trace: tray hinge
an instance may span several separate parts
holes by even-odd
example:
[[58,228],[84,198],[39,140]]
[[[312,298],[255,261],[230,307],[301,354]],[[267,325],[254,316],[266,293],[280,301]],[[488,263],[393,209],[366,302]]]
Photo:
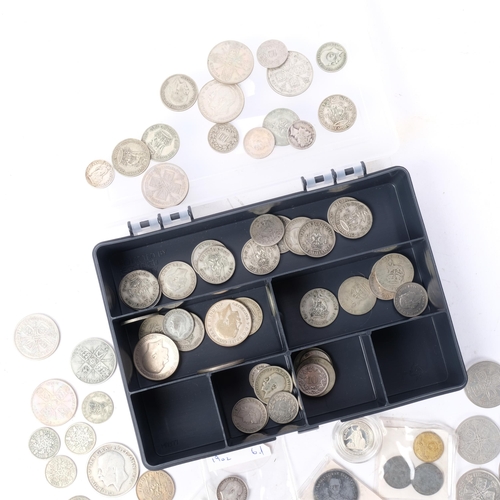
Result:
[[136,236],[160,230],[171,226],[193,221],[193,217],[189,205],[187,208],[179,210],[175,212],[163,212],[149,218],[140,218],[128,221],[127,225],[131,236]]
[[366,176],[367,172],[366,171],[366,165],[362,160],[360,163],[343,168],[338,170],[339,171],[334,171],[335,181],[336,184],[359,178]]
[[162,228],[162,229],[168,227],[185,223],[191,222],[193,219],[192,211],[190,206],[186,207],[187,208],[182,208],[175,212],[164,212],[158,214],[158,220]]
[[329,172],[322,174],[315,175],[311,177],[301,177],[302,182],[304,191],[310,191],[335,184],[335,173],[332,169]]

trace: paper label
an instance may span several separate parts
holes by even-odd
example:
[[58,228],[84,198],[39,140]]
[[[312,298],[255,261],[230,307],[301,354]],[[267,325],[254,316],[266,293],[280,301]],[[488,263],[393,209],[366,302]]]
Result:
[[271,448],[267,445],[262,444],[228,453],[216,455],[206,459],[209,470],[212,471],[228,467],[272,455]]

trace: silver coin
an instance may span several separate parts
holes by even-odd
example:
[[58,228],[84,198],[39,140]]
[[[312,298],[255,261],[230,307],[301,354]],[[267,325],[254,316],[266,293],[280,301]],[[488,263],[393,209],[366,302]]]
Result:
[[172,261],[165,265],[160,271],[158,278],[162,294],[173,300],[178,300],[183,299],[192,294],[196,287],[197,281],[196,273],[190,265],[182,261]]
[[332,360],[328,353],[317,347],[313,347],[315,348],[304,349],[296,359],[294,363],[294,367],[298,368],[302,362],[312,357],[317,357],[322,358],[332,364]]
[[86,396],[82,403],[82,412],[85,419],[92,423],[97,424],[107,421],[113,413],[114,409],[113,401],[109,395],[101,391],[95,391]]
[[334,42],[328,42],[320,46],[315,57],[319,67],[325,71],[330,72],[334,72],[340,70],[345,66],[347,59],[347,54],[345,48],[341,44]]
[[216,240],[204,240],[196,245],[192,252],[191,257],[191,264],[194,270],[199,274],[198,263],[200,254],[208,247],[213,246],[224,246],[222,243]]
[[384,479],[389,486],[396,489],[401,489],[405,488],[411,484],[411,472],[407,461],[400,455],[389,458],[383,467],[384,473]]
[[428,297],[425,288],[417,283],[410,282],[403,284],[397,289],[393,300],[396,310],[402,315],[406,317],[414,317],[419,315],[426,309],[428,302]]
[[222,245],[210,245],[202,250],[199,255],[197,267],[198,267],[198,273],[203,280],[212,284],[220,284],[226,282],[233,276],[236,266],[235,258],[231,251]]
[[255,159],[261,159],[270,155],[274,149],[275,143],[275,138],[271,131],[263,127],[256,127],[249,130],[245,135],[243,142],[243,147],[248,155]]
[[132,177],[140,175],[148,168],[151,158],[149,148],[144,142],[132,138],[121,141],[114,149],[112,155],[112,164],[116,171],[125,176]]
[[235,126],[229,123],[217,123],[211,127],[208,134],[208,142],[211,148],[220,153],[227,153],[232,151],[237,147],[239,140],[239,133]]
[[190,108],[196,101],[198,94],[198,89],[194,80],[188,76],[183,74],[174,74],[166,79],[161,86],[160,94],[163,102],[168,108],[174,111],[184,111]]
[[247,500],[248,494],[248,489],[244,481],[238,477],[234,476],[230,476],[221,481],[218,486],[216,492],[217,500],[228,500],[232,499],[239,500]]
[[495,422],[486,416],[473,416],[463,421],[458,427],[456,431],[458,436],[458,452],[462,458],[473,464],[484,464],[496,458],[500,451],[500,430]]
[[31,402],[32,410],[36,418],[45,425],[52,426],[56,426],[64,424],[70,420],[75,414],[77,407],[77,398],[74,389],[67,383],[61,380],[55,379],[50,379],[40,384],[34,391]]
[[356,107],[352,100],[345,96],[336,94],[329,96],[320,103],[318,111],[318,117],[321,124],[328,130],[334,132],[343,132],[351,128],[355,123],[357,116],[357,112]]
[[[334,387],[336,380],[336,374],[331,362],[323,357],[312,356],[301,361],[297,371],[298,378],[297,381],[300,390],[306,394],[317,397],[323,396],[329,393]],[[328,375],[328,379],[326,387],[322,391],[318,391],[319,387],[323,387],[323,383],[324,381],[321,375],[318,386],[314,388],[308,388],[308,393],[302,391],[304,378],[301,373],[304,367],[313,365],[316,367],[321,367],[325,369]],[[314,371],[309,371],[307,382],[316,382],[313,377]],[[310,393],[314,391],[314,395]]]
[[311,219],[307,217],[295,217],[286,225],[285,229],[285,233],[284,237],[286,244],[291,252],[297,255],[305,255],[305,253],[301,247],[298,240],[300,228]]
[[52,355],[58,347],[60,339],[60,332],[58,327],[54,320],[45,314],[34,313],[23,318],[16,326],[14,334],[14,338],[15,344],[20,353],[24,356],[31,359],[45,359]]
[[336,239],[335,233],[332,227],[325,221],[321,219],[311,219],[301,226],[298,235],[298,242],[305,254],[311,257],[318,258],[328,255],[333,249],[335,245]]
[[230,85],[221,83],[215,80],[212,80],[205,84],[200,91],[198,101],[198,106],[201,113],[207,120],[216,123],[227,123],[238,117],[242,111],[245,103],[244,95],[240,87],[236,84]]
[[271,39],[264,42],[258,47],[256,54],[259,64],[266,68],[276,68],[282,65],[286,60],[288,56],[288,50],[285,44],[278,40]]
[[317,397],[323,395],[327,389],[329,384],[329,377],[328,372],[325,367],[315,363],[300,365],[300,371],[297,367],[297,385],[301,393],[313,397]]
[[143,270],[135,270],[125,275],[120,282],[119,287],[119,295],[122,301],[131,308],[136,310],[143,309],[150,307],[157,302],[160,291],[160,286],[156,277],[150,272]]
[[94,429],[86,423],[81,422],[74,424],[67,429],[65,436],[65,443],[69,451],[70,451],[76,454],[84,454],[90,452],[96,443],[96,435]]
[[493,500],[499,498],[500,494],[500,480],[493,474],[486,470],[477,468],[466,472],[461,476],[457,482],[456,489],[456,496],[457,500],[485,500],[489,499]]
[[265,406],[259,399],[252,397],[246,397],[239,400],[233,407],[231,415],[232,421],[235,427],[242,432],[248,434],[252,434],[261,430],[268,423],[268,414]]
[[138,500],[173,500],[175,493],[175,485],[171,476],[165,470],[152,471],[150,470],[141,475],[138,480],[136,486],[136,492]]
[[335,226],[338,232],[343,236],[350,239],[357,239],[362,237],[370,231],[373,223],[373,216],[369,208],[363,203],[357,200],[347,200],[339,206],[335,214]]
[[249,335],[256,333],[261,326],[263,321],[263,313],[262,309],[258,303],[254,300],[248,297],[241,297],[235,299],[242,304],[247,308],[251,315],[252,327]]
[[331,203],[327,212],[327,219],[329,224],[333,227],[336,232],[339,232],[335,224],[335,216],[337,211],[344,202],[351,200],[355,200],[355,198],[349,197],[342,197],[335,200]]
[[287,424],[293,421],[297,415],[299,410],[299,405],[296,397],[292,394],[286,391],[282,391],[274,394],[269,400],[267,407],[269,418],[274,422],[280,424]]
[[251,330],[251,316],[248,310],[244,305],[237,301],[232,299],[224,299],[213,304],[208,310],[205,317],[205,329],[207,334],[213,342],[221,346],[230,347],[240,344],[247,338]]
[[105,340],[98,338],[89,338],[78,344],[71,354],[71,367],[73,372],[78,379],[89,384],[94,384],[103,382],[109,379],[115,371],[116,365],[116,356],[113,347]]
[[292,124],[300,119],[298,115],[290,109],[284,108],[278,108],[268,113],[265,117],[263,123],[263,127],[267,128],[273,133],[275,140],[275,146],[286,146],[290,144],[288,137],[288,130]]
[[91,456],[87,465],[87,474],[89,482],[96,491],[107,496],[116,496],[124,494],[132,489],[136,483],[139,475],[139,465],[135,456],[131,450],[127,447],[118,443],[108,443],[98,448]]
[[254,387],[254,391],[257,398],[265,404],[267,404],[273,395],[281,391],[292,392],[293,383],[290,374],[284,369],[278,366],[270,366],[262,369],[256,376]]
[[249,239],[244,245],[241,252],[241,259],[244,266],[250,273],[258,275],[263,275],[271,273],[278,266],[280,259],[280,251],[277,245],[269,246],[264,246],[257,244],[253,239]]
[[307,90],[311,84],[313,79],[313,69],[311,64],[307,57],[296,51],[289,51],[286,61],[280,66],[276,68],[271,68],[267,70],[267,80],[272,89],[279,94],[288,97],[296,96]]
[[374,429],[370,420],[366,418],[363,418],[341,423],[338,427],[336,434],[335,442],[338,446],[343,457],[353,462],[360,462],[371,457],[377,447],[377,442]]
[[58,433],[50,427],[42,427],[44,428],[37,429],[31,436],[29,440],[29,449],[36,458],[45,459],[51,458],[57,454],[60,448],[60,439]]
[[500,365],[492,361],[481,361],[470,366],[467,371],[468,377],[468,381],[465,389],[465,393],[470,400],[476,405],[483,408],[492,408],[500,405]]
[[345,280],[341,285],[338,292],[338,299],[341,307],[350,314],[355,315],[362,315],[367,313],[372,310],[375,305],[377,298],[371,291],[368,280],[366,278],[358,276],[354,276]]
[[77,471],[75,463],[69,457],[62,455],[58,455],[49,460],[46,466],[45,473],[47,481],[53,486],[57,488],[63,488],[68,486],[73,483],[77,475]]
[[307,149],[312,146],[315,141],[316,137],[316,132],[314,126],[310,123],[304,120],[297,120],[291,124],[288,130],[287,134],[290,145],[297,149],[302,150]]
[[85,172],[85,177],[87,181],[92,187],[101,188],[105,188],[109,186],[113,181],[115,176],[115,172],[112,165],[108,162],[104,160],[95,160],[88,165]]
[[[286,252],[290,251],[286,243],[285,239],[285,235],[284,234],[282,238],[277,244],[281,254],[288,253]],[[286,227],[291,220],[291,219],[285,216],[279,215],[278,216],[281,220],[283,223],[286,232]]]
[[164,333],[163,328],[163,321],[164,317],[160,314],[155,314],[143,320],[140,325],[138,335],[139,339],[150,333]]
[[202,342],[204,338],[205,334],[205,328],[202,320],[198,316],[193,313],[189,313],[193,316],[194,324],[193,332],[186,338],[182,340],[174,340],[180,352],[186,352],[191,351],[197,348]]
[[444,474],[434,463],[422,463],[416,467],[412,485],[416,491],[422,495],[426,495],[427,496],[437,494],[444,484]]
[[141,187],[142,193],[146,201],[154,207],[162,209],[178,205],[184,200],[188,193],[189,189],[189,180],[183,169],[172,163],[160,163],[151,167],[142,178]]
[[395,296],[395,292],[392,292],[385,289],[379,284],[376,278],[375,274],[372,269],[369,278],[369,285],[372,292],[378,299],[383,300],[393,300]]
[[183,309],[177,308],[171,310],[166,313],[163,319],[163,332],[174,341],[183,340],[187,338],[193,333],[194,325],[194,317],[187,311]]
[[283,238],[285,230],[284,224],[280,218],[271,214],[264,214],[255,218],[250,225],[250,236],[258,245],[265,246],[271,246],[275,245]]
[[171,376],[175,371],[179,362],[179,351],[173,340],[163,334],[150,334],[140,339],[135,347],[133,354],[133,362],[138,372],[144,377],[150,380],[156,381],[163,380]]
[[359,497],[359,489],[356,480],[347,471],[340,469],[332,469],[324,472],[315,480],[313,491],[313,496],[314,500],[324,500],[332,498],[334,499],[357,500]]
[[338,301],[334,294],[328,290],[323,288],[316,288],[306,292],[302,298],[300,304],[300,313],[305,322],[311,326],[318,328],[325,327],[331,324],[337,318],[339,309]]
[[386,290],[393,292],[395,292],[402,283],[412,282],[414,275],[414,269],[410,260],[402,254],[396,253],[387,254],[377,261],[372,270],[378,283]]
[[210,52],[208,58],[208,69],[213,78],[222,83],[227,84],[236,84],[241,82],[247,78],[252,72],[254,64],[254,59],[251,50],[245,45],[239,41],[228,40],[217,44]]
[[254,387],[255,383],[255,379],[258,373],[264,368],[268,366],[271,366],[267,363],[260,363],[256,365],[250,370],[249,377],[249,382],[252,388]]
[[164,162],[173,158],[180,148],[180,142],[179,135],[173,127],[165,124],[154,124],[146,129],[141,139],[148,147],[151,155],[151,159]]

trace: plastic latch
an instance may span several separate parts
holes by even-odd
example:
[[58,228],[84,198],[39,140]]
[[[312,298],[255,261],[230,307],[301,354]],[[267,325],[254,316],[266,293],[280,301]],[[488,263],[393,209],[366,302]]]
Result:
[[350,166],[344,168],[334,172],[337,184],[350,180],[355,179],[366,176],[366,165],[362,160],[360,163]]
[[127,222],[130,235],[135,236],[152,232],[161,229],[160,220],[159,222],[158,217],[154,216],[156,217],[135,219]]
[[315,175],[311,177],[306,178],[301,176],[301,178],[303,185],[304,191],[309,191],[327,186],[333,185],[335,182],[335,178],[333,170],[330,170],[329,172],[322,174]]
[[190,222],[194,219],[192,214],[191,207],[188,206],[175,212],[164,212],[158,214],[158,221],[162,228],[168,227],[185,223]]

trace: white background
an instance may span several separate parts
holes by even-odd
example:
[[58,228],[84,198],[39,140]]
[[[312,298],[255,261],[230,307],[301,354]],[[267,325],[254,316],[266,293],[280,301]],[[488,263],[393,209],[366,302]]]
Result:
[[[12,488],[14,498],[67,499],[78,494],[98,498],[86,479],[86,457],[75,457],[79,476],[72,486],[60,491],[47,484],[44,475],[45,462],[32,457],[27,447],[30,434],[41,426],[30,410],[31,393],[40,382],[50,378],[63,378],[73,385],[81,401],[93,389],[74,378],[68,363],[74,345],[91,335],[111,340],[91,253],[96,243],[127,234],[124,224],[117,224],[117,204],[109,192],[92,189],[84,179],[85,167],[96,158],[109,159],[114,146],[125,137],[139,137],[148,125],[171,118],[159,98],[159,87],[166,76],[196,68],[205,71],[207,53],[218,42],[232,38],[256,49],[261,42],[274,37],[299,49],[339,40],[335,28],[369,37],[379,76],[367,72],[366,78],[380,78],[399,140],[397,149],[369,165],[371,170],[402,164],[410,171],[466,366],[481,360],[500,360],[498,300],[498,215],[500,211],[498,146],[499,124],[498,16],[493,2],[438,1],[375,1],[357,4],[350,2],[253,1],[247,4],[227,1],[199,2],[66,2],[2,1],[0,18],[1,74],[0,111],[2,147],[1,245],[2,307],[4,344],[1,368],[4,392],[1,414],[3,441],[1,472],[4,488]],[[13,344],[14,327],[25,315],[40,311],[53,317],[61,329],[61,343],[56,353],[45,361],[31,361],[20,355]],[[455,428],[466,416],[485,414],[500,424],[499,409],[483,410],[473,405],[462,391],[398,409],[387,415],[413,420],[443,423]],[[296,484],[301,484],[327,453],[334,453],[329,438],[333,423],[319,430],[287,438]],[[109,381],[96,387],[109,393],[115,402],[115,413],[109,422],[95,427],[99,445],[113,440],[128,445],[140,457],[118,370]],[[177,486],[176,499],[204,498],[200,462],[168,469]],[[349,469],[368,485],[375,487],[374,461]],[[456,477],[475,467],[456,456]],[[499,458],[483,467],[498,474]],[[73,422],[84,419],[79,408]],[[202,120],[194,107],[190,116]],[[133,490],[122,498],[136,498]]]

